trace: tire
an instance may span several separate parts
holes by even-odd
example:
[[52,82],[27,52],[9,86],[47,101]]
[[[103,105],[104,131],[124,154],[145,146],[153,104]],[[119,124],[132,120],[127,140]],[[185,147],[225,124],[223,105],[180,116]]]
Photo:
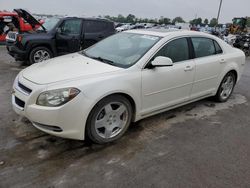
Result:
[[234,87],[236,83],[236,75],[232,72],[228,72],[224,77],[221,83],[215,96],[215,100],[218,102],[226,102],[230,97],[233,91]]
[[113,95],[103,99],[97,103],[90,113],[87,121],[86,128],[86,135],[88,139],[95,143],[100,144],[104,144],[112,142],[117,140],[124,135],[130,124],[132,118],[133,112],[130,101],[124,97],[120,95]]
[[29,64],[32,64],[44,61],[45,60],[47,60],[53,57],[53,55],[51,51],[46,47],[37,47],[33,49],[32,49],[29,56]]

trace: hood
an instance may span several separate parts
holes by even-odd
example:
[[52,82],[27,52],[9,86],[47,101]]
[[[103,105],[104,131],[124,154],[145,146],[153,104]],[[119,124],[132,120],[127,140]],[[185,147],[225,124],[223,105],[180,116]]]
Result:
[[73,53],[75,54],[71,54],[51,59],[47,61],[35,64],[23,70],[22,74],[24,78],[28,80],[37,84],[48,84],[57,82],[62,81],[70,80],[81,77],[88,78],[94,76],[101,76],[102,74],[117,71],[123,69],[118,67],[117,67],[95,60],[89,58],[82,55],[78,53]]
[[21,17],[26,21],[33,27],[31,28],[35,28],[37,25],[41,25],[43,27],[41,23],[28,12],[26,10],[22,9],[14,9],[14,10],[18,15],[19,16]]

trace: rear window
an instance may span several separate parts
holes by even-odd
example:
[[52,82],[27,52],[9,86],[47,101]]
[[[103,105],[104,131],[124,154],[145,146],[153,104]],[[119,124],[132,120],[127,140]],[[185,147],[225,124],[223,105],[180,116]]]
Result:
[[220,54],[224,52],[223,51],[220,46],[215,40],[214,42],[216,54]]
[[110,25],[110,23],[101,21],[100,21],[89,20],[85,21],[85,26],[84,24],[85,30],[85,32],[88,33],[93,33],[102,32],[108,29],[109,29]]
[[205,38],[201,38],[197,37],[195,38],[191,38],[193,44],[196,57],[197,58],[209,56],[217,54],[216,53],[214,42],[212,39]]

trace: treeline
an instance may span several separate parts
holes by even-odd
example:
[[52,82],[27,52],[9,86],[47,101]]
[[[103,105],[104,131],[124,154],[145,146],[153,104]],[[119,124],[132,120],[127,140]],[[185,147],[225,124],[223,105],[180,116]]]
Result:
[[[120,14],[117,16],[108,16],[110,15],[103,16],[107,19],[111,20],[115,22],[126,23],[149,23],[164,24],[168,25],[169,24],[182,23],[186,23],[186,22],[183,18],[179,16],[173,19],[167,18],[162,16],[159,18],[152,19],[144,18],[137,18],[135,15],[131,14],[127,15],[129,16],[124,16]],[[188,22],[192,25],[208,25],[212,27],[214,27],[216,24],[217,26],[217,19],[215,18],[213,18],[209,21],[207,18],[203,20],[202,18],[198,18],[190,21]]]

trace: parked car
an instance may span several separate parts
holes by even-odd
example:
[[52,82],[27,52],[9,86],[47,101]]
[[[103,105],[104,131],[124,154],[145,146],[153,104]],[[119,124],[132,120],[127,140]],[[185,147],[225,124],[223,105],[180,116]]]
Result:
[[28,118],[36,128],[53,135],[67,138],[83,140],[87,137],[96,143],[103,144],[117,140],[123,135],[131,123],[158,113],[184,105],[213,95],[218,102],[226,102],[233,91],[235,84],[241,77],[245,62],[245,54],[240,50],[232,47],[217,37],[203,33],[191,31],[160,32],[147,30],[132,30],[122,32],[107,38],[87,49],[78,53],[71,54],[35,64],[21,71],[15,79],[12,97],[13,108],[19,114]]
[[[76,52],[82,49],[84,49],[92,45],[106,37],[111,35],[115,33],[114,24],[113,22],[104,19],[94,18],[86,18],[68,17],[66,18],[53,18],[46,20],[44,24],[34,32],[30,33],[13,33],[11,32],[8,34],[6,43],[9,54],[15,58],[16,60],[27,61],[31,64],[43,61],[59,55]],[[33,20],[33,22],[37,22],[33,16],[26,12],[28,18],[27,21]]]
[[[5,44],[7,33],[10,31],[17,31],[20,33],[30,31],[39,27],[40,27],[41,24],[43,24],[43,20],[41,20],[37,23],[26,23],[25,18],[24,16],[23,18],[22,10],[20,9],[14,9],[14,11],[12,12],[0,11],[0,42],[1,44]],[[9,27],[9,23],[13,25],[13,28],[9,28],[6,32],[4,29],[5,27]]]
[[145,29],[144,25],[140,25],[139,24],[131,26],[130,30],[131,29]]
[[132,24],[125,24],[119,27],[117,27],[115,28],[117,32],[120,32],[125,31],[131,29]]

